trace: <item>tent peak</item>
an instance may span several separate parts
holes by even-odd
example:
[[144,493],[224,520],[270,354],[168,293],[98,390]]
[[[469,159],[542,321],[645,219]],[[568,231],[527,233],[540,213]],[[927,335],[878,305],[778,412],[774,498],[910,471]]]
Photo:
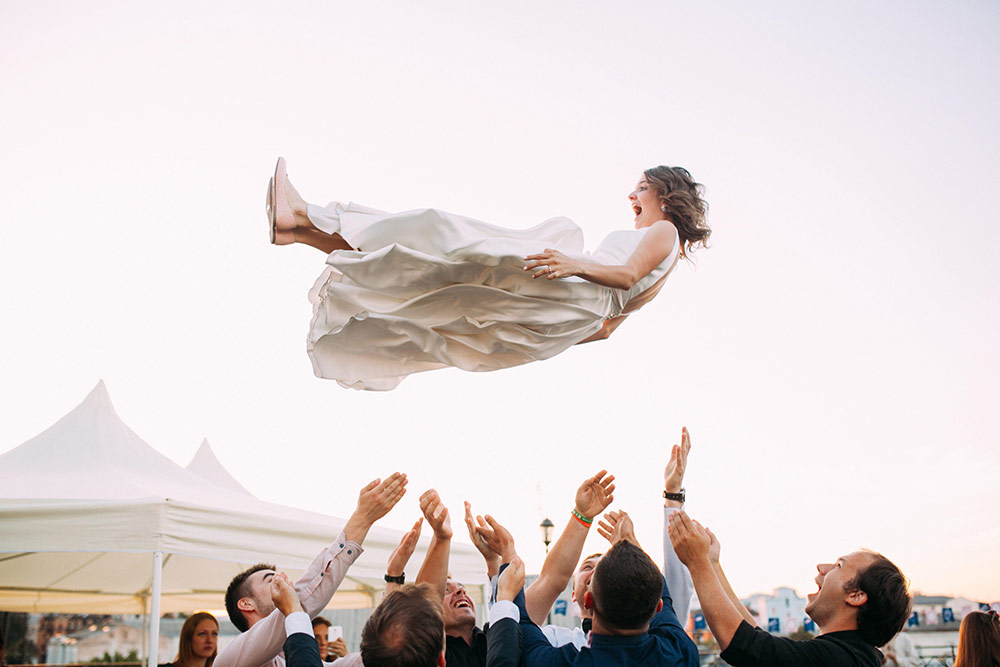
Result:
[[0,457],[0,480],[8,497],[36,498],[41,497],[59,498],[68,492],[104,499],[146,497],[171,487],[169,481],[191,484],[196,482],[178,465],[152,448],[127,426],[114,409],[105,383],[102,379],[80,403],[47,429]]
[[254,497],[252,493],[233,477],[217,458],[206,437],[202,441],[197,451],[185,469],[190,472],[216,485],[231,491]]

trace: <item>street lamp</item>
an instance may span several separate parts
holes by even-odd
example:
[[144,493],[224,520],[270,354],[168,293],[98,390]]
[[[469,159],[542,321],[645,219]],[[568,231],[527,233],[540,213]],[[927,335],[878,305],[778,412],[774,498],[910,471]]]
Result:
[[552,533],[554,528],[554,523],[547,517],[541,522],[540,527],[542,532],[546,555],[548,554],[549,546],[551,542]]

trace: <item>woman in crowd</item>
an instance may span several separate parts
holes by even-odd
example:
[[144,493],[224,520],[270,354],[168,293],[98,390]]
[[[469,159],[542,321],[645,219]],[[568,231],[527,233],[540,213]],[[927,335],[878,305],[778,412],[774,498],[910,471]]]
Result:
[[963,619],[959,631],[959,642],[954,667],[1000,667],[1000,618],[995,610],[986,612],[978,611],[969,612]]
[[210,667],[213,663],[217,654],[217,648],[219,629],[218,622],[212,614],[205,612],[198,612],[187,618],[181,630],[178,655],[174,662],[159,667]]
[[607,338],[626,317],[656,296],[677,261],[699,245],[704,246],[711,232],[705,222],[706,203],[701,197],[701,187],[685,168],[660,166],[645,171],[628,197],[634,216],[633,229],[612,232],[593,253],[584,253],[582,230],[568,218],[552,218],[526,230],[510,230],[430,208],[393,214],[351,204],[332,203],[324,207],[306,203],[287,179],[285,161],[280,158],[268,189],[267,207],[272,244],[305,243],[328,254],[328,266],[310,293],[314,313],[307,344],[316,374],[356,389],[389,390],[411,373],[450,366],[470,371],[489,371],[549,358],[579,343]]

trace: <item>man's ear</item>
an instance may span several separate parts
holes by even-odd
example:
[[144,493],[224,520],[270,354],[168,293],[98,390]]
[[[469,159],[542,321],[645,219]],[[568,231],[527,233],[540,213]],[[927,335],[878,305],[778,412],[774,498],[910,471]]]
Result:
[[658,604],[656,609],[656,613],[658,613],[662,610],[663,606],[663,601],[661,598],[658,602]]
[[438,667],[446,667],[445,656],[445,651],[443,648],[439,655],[436,663]]
[[255,605],[252,599],[246,597],[240,599],[237,603],[237,608],[242,611],[252,611],[255,609]]
[[859,589],[855,589],[847,594],[846,599],[847,604],[854,607],[861,607],[867,603],[867,594],[863,591]]
[[589,610],[594,608],[593,594],[588,590],[584,595],[583,604],[584,608]]
[[575,603],[577,601],[576,598],[575,591],[571,591],[571,601]]

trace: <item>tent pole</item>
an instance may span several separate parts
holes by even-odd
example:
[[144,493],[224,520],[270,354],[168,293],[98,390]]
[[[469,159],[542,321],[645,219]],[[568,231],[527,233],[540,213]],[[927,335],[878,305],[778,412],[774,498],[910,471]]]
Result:
[[162,586],[162,575],[163,555],[161,551],[155,551],[153,560],[152,588],[151,592],[149,624],[150,629],[149,634],[148,667],[156,667],[158,656],[160,609],[160,602]]

